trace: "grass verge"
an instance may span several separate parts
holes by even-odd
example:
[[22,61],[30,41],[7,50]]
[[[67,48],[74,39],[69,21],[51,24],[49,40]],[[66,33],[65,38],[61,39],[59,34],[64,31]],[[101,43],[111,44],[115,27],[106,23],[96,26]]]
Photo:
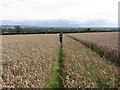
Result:
[[54,65],[51,73],[47,81],[47,83],[46,87],[49,88],[63,88],[62,77],[62,69],[64,65],[63,64],[63,54],[62,43],[60,43],[60,46],[58,55],[56,59],[56,61]]

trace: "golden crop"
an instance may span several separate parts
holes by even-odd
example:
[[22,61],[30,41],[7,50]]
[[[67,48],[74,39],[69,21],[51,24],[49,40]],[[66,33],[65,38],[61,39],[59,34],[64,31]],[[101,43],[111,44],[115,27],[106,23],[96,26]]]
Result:
[[3,70],[2,65],[2,35],[0,35],[0,89],[2,89],[2,68]]
[[85,33],[75,34],[71,34],[71,36],[73,36],[81,40],[83,40],[89,42],[93,42],[101,46],[106,47],[110,49],[118,50],[118,32],[103,32],[101,33]]
[[[85,47],[84,45],[79,42],[74,40],[67,36],[65,37],[64,38],[63,46],[64,60],[63,78],[64,87],[69,88],[101,88],[99,87],[113,88],[118,87],[118,67],[117,67],[112,63],[108,60],[105,60],[107,59],[101,57],[90,49]],[[76,35],[75,35],[77,37],[81,37]]]
[[3,45],[2,52],[3,54],[2,59],[4,60],[3,65],[3,75],[2,73],[3,81],[3,88],[43,88],[45,84],[45,80],[47,79],[55,60],[56,53],[59,45],[57,35],[52,35],[46,34],[48,35],[17,35],[3,36],[3,40],[2,47]]
[[[46,86],[46,82],[51,74],[52,70],[53,69],[60,65],[61,61],[56,63],[56,57],[63,60],[62,64],[63,62],[62,70],[59,70],[60,74],[60,79],[63,81],[58,83],[63,83],[64,87],[67,88],[99,88],[103,87],[110,88],[114,88],[118,87],[118,71],[119,67],[118,67],[107,58],[102,57],[101,58],[99,54],[95,52],[90,49],[92,47],[92,48],[104,53],[104,55],[108,55],[111,58],[116,60],[117,56],[118,46],[118,33],[116,32],[113,33],[89,33],[69,34],[69,37],[70,36],[76,39],[77,40],[71,39],[73,38],[68,37],[68,35],[64,35],[63,39],[63,43],[60,45],[59,46],[59,42],[58,35],[54,34],[39,34],[33,35],[6,35],[2,37],[2,48],[2,56],[0,64],[1,64],[0,69],[0,73],[3,72],[1,76],[2,76],[3,82],[0,82],[0,84],[2,83],[3,88],[43,88]],[[59,51],[59,53],[58,52],[60,46],[63,51]],[[52,79],[56,79],[53,74]],[[54,73],[58,75],[57,71]],[[2,68],[2,64],[3,66],[3,71]],[[62,52],[62,56],[60,53],[61,53]],[[52,85],[52,81],[51,84],[49,85]]]
[[92,48],[93,49],[98,53],[101,55],[106,57],[107,58],[111,61],[115,63],[119,63],[118,56],[118,49],[119,51],[118,46],[118,32],[104,32],[100,33],[85,33],[75,34],[71,34],[69,35],[78,40],[88,47]]

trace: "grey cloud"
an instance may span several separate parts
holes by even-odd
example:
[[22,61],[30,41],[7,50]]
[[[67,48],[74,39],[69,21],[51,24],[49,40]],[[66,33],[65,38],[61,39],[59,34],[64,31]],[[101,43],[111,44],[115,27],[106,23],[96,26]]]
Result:
[[89,21],[79,23],[75,21],[65,20],[40,20],[36,21],[32,20],[16,21],[4,20],[2,22],[3,25],[16,25],[29,26],[33,26],[48,27],[113,27],[114,25],[114,27],[118,25],[115,23],[110,23],[104,20],[87,20]]

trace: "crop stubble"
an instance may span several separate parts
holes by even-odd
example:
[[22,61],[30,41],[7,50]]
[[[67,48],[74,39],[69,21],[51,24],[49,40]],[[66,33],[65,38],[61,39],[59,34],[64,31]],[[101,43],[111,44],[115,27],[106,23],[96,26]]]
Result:
[[51,71],[51,69],[54,63],[56,54],[59,44],[57,38],[58,40],[57,35],[52,35],[46,34],[48,35],[17,35],[3,36],[3,42],[2,44],[3,48],[2,52],[3,54],[2,59],[4,60],[3,65],[3,72],[2,76],[3,80],[3,88],[11,88],[9,87],[16,88],[43,88],[45,85],[45,81]]

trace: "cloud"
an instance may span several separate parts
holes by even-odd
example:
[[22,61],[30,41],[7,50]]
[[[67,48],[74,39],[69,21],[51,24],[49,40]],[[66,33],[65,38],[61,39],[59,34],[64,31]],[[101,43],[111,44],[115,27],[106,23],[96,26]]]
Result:
[[113,27],[117,26],[117,24],[106,22],[108,21],[102,20],[89,20],[84,22],[80,22],[69,20],[63,20],[59,19],[61,20],[57,19],[59,20],[46,20],[36,21],[32,20],[18,21],[14,21],[4,20],[2,21],[2,25],[14,25],[29,26],[33,26],[48,27]]
[[2,11],[2,15],[0,15],[0,20],[10,20],[14,21],[23,20],[21,21],[30,20],[38,20],[38,21],[42,20],[46,21],[51,20],[71,20],[79,22],[84,22],[82,23],[92,20],[105,20],[106,22],[113,23],[113,25],[115,25],[117,24],[118,16],[118,1],[120,0],[0,0],[0,11]]

